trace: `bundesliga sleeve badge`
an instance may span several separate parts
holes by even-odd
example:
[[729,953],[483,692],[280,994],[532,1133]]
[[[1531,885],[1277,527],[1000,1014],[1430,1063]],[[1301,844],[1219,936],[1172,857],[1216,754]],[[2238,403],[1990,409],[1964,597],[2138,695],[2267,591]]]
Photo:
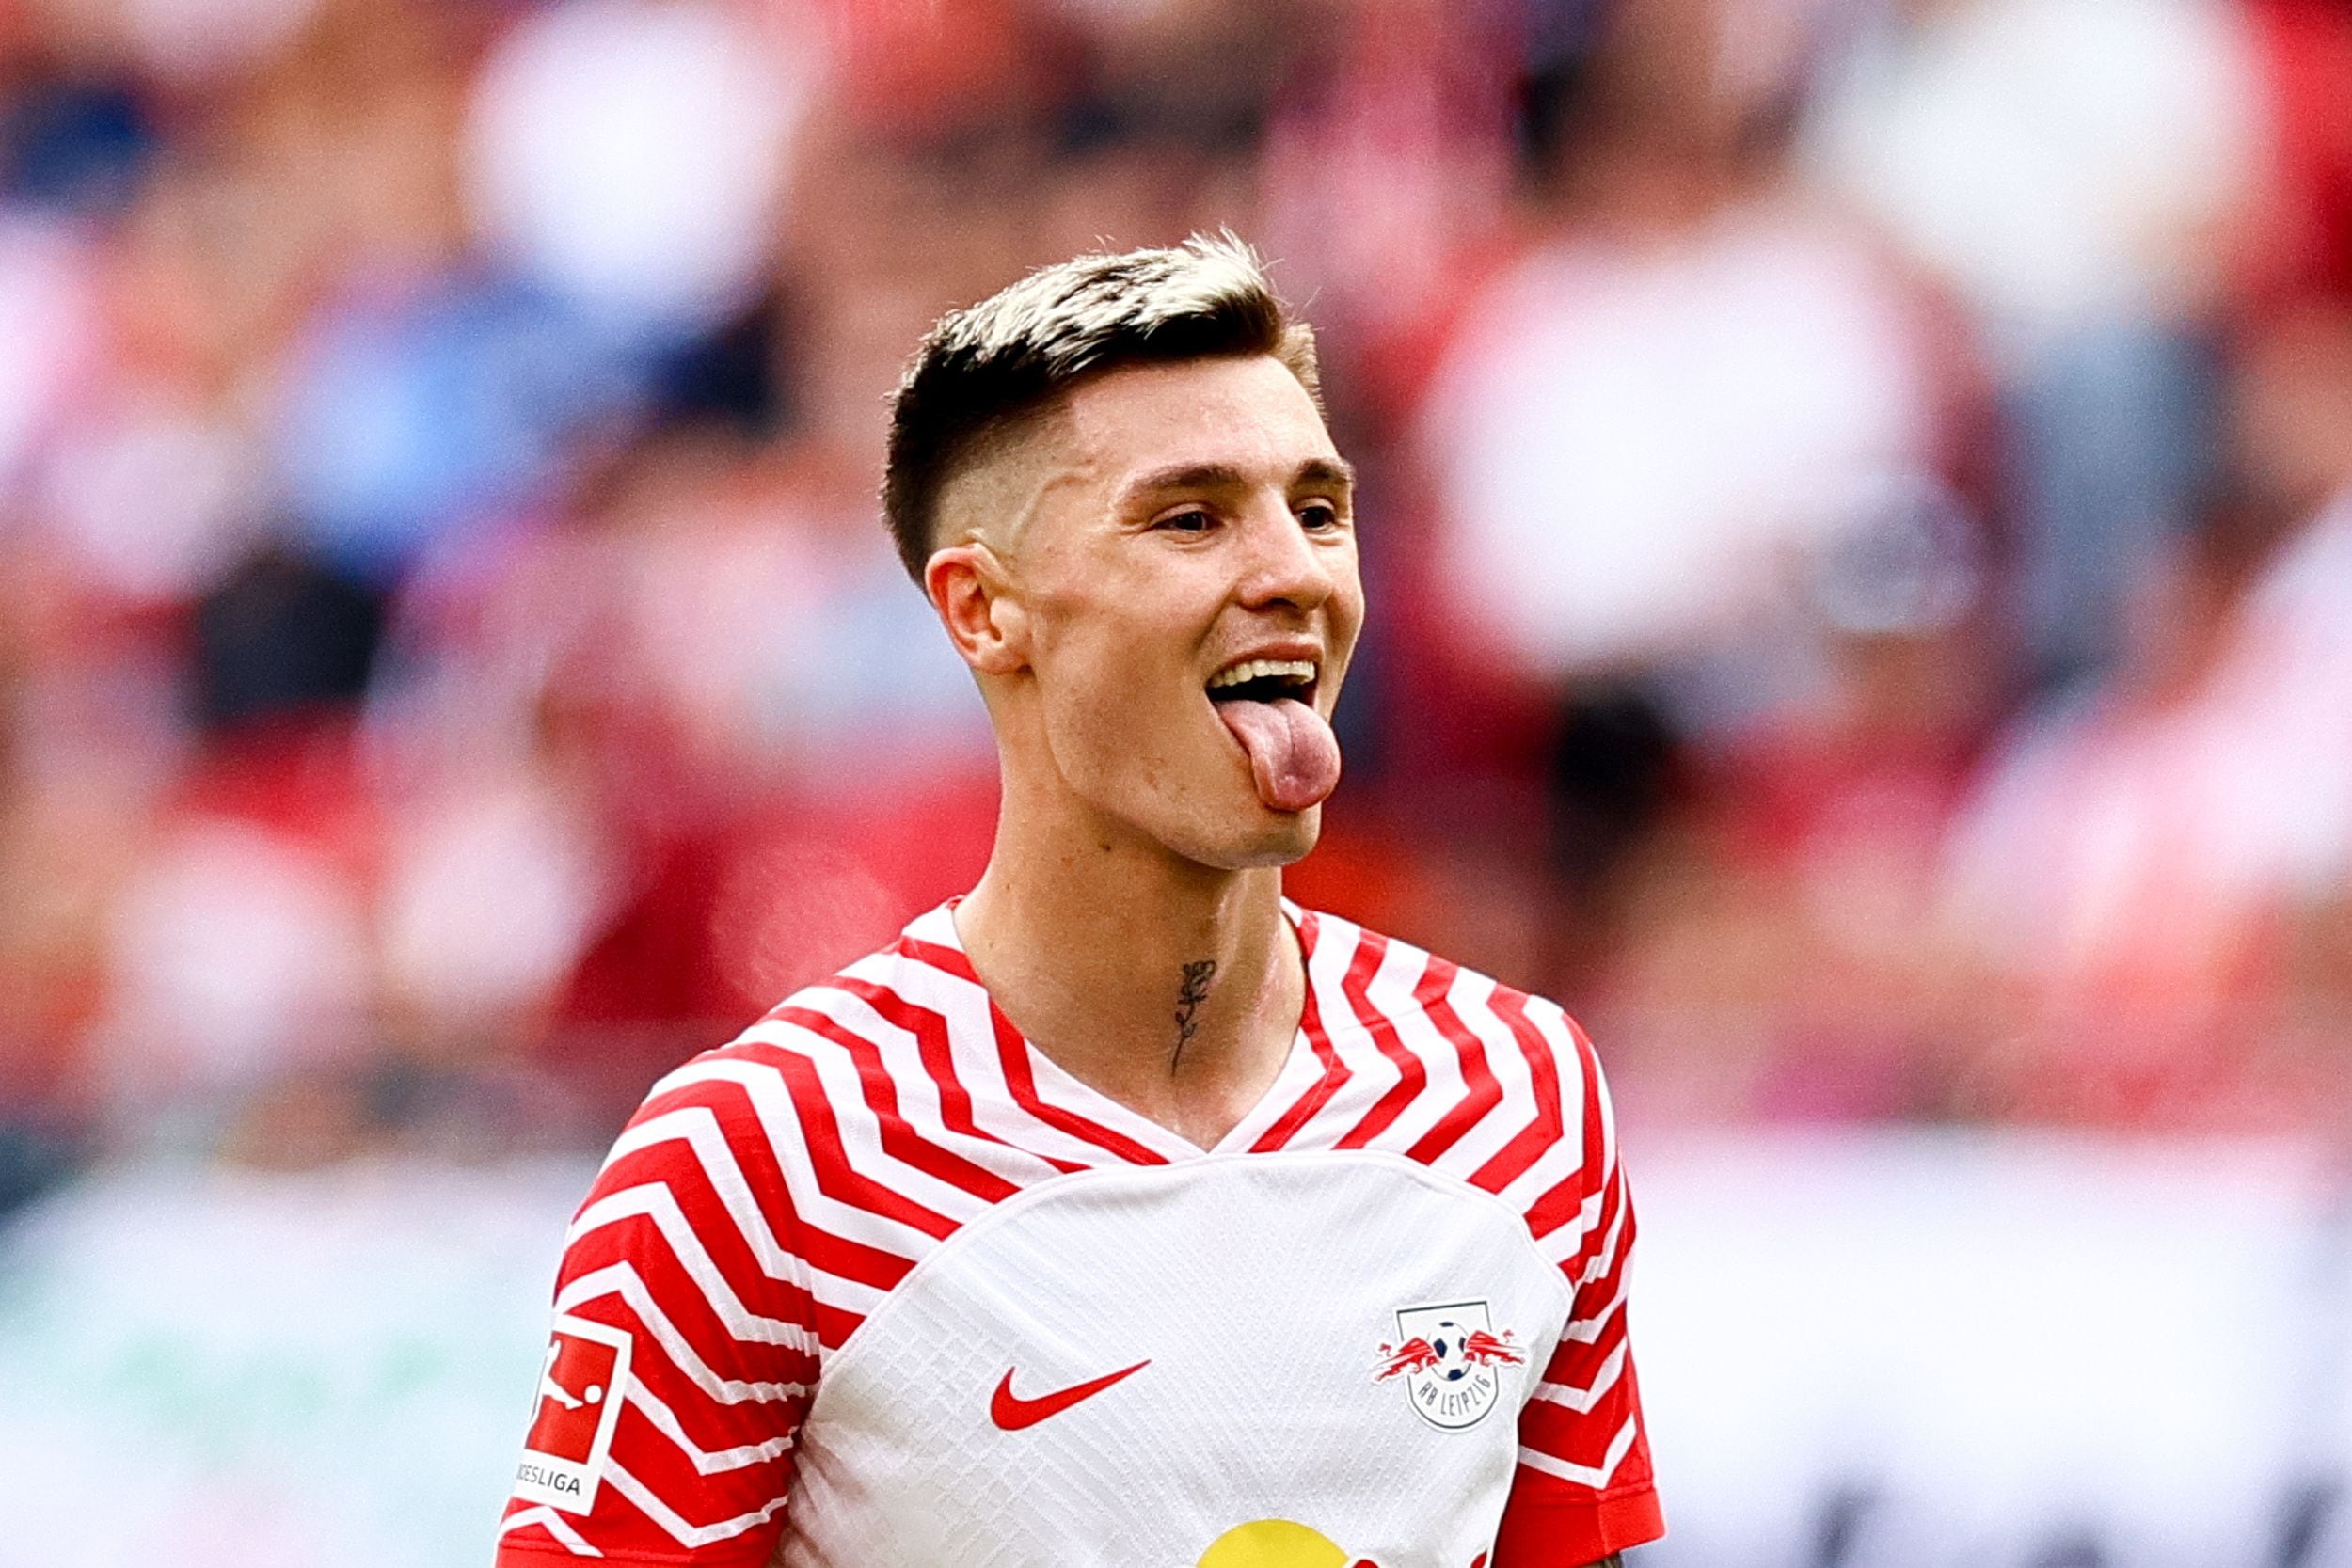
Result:
[[555,1320],[540,1379],[534,1418],[526,1441],[514,1495],[575,1514],[591,1511],[626,1389],[632,1340],[626,1331],[579,1318],[560,1316]]
[[1525,1356],[1509,1329],[1495,1331],[1487,1301],[1478,1300],[1397,1309],[1397,1342],[1381,1344],[1375,1382],[1402,1378],[1414,1413],[1438,1430],[1461,1433],[1476,1425],[1494,1409],[1501,1396],[1502,1369],[1524,1364]]

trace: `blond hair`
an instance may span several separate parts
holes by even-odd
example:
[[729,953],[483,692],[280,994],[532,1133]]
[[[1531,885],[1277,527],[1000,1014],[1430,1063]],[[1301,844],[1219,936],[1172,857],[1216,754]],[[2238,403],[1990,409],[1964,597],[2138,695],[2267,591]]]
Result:
[[1083,379],[1117,367],[1216,356],[1272,356],[1288,368],[1321,404],[1312,328],[1291,318],[1254,250],[1228,232],[1214,236],[1194,235],[1178,246],[1082,256],[1032,272],[992,296],[943,317],[923,339],[895,391],[882,494],[884,515],[903,564],[918,584],[935,546],[939,499],[949,482],[1003,437]]

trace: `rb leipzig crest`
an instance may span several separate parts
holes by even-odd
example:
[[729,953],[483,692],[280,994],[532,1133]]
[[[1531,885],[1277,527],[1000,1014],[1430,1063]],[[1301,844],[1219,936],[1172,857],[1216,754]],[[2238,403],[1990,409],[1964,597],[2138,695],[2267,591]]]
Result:
[[1381,1345],[1375,1382],[1402,1378],[1414,1413],[1440,1431],[1460,1432],[1477,1424],[1493,1410],[1501,1396],[1502,1369],[1524,1364],[1525,1356],[1509,1329],[1495,1330],[1486,1301],[1479,1300],[1397,1309],[1397,1341]]

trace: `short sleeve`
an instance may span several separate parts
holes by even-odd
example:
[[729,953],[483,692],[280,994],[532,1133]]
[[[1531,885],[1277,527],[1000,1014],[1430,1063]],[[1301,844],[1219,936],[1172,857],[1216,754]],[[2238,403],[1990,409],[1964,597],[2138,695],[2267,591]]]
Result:
[[766,1561],[783,1527],[797,1427],[814,1391],[818,1347],[805,1274],[791,1244],[789,1212],[755,1112],[726,1087],[680,1074],[681,1087],[659,1086],[616,1143],[570,1229],[555,1291],[554,1317],[513,1494],[498,1533],[498,1568],[541,1568],[557,1560],[598,1557],[625,1562],[752,1565]]
[[1563,1269],[1571,1288],[1571,1314],[1520,1413],[1519,1463],[1492,1555],[1492,1568],[1581,1568],[1664,1534],[1628,1328],[1628,1297],[1636,1225],[1632,1201],[1618,1156],[1613,1120],[1597,1056],[1580,1029],[1550,1005],[1531,1001],[1526,1014],[1554,1043],[1565,1080],[1572,1068],[1581,1083],[1581,1159],[1571,1203],[1538,1204],[1537,1241]]

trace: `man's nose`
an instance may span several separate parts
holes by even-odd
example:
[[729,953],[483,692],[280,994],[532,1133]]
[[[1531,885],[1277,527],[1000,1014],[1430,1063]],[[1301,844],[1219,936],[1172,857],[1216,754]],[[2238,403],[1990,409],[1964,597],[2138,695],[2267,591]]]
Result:
[[1243,602],[1253,607],[1287,602],[1303,609],[1319,608],[1335,591],[1331,564],[1284,499],[1252,509],[1247,528],[1248,562],[1242,583]]

